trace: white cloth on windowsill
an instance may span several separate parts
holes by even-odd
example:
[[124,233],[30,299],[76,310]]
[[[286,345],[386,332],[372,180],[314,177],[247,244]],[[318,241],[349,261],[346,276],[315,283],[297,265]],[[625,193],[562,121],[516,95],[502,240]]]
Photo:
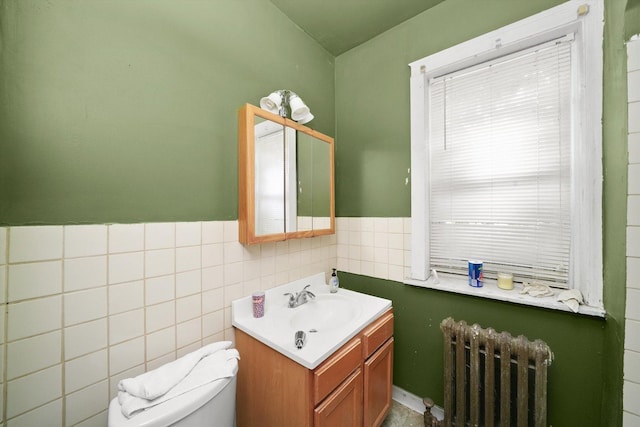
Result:
[[519,292],[522,294],[528,294],[534,297],[541,297],[552,296],[553,292],[551,288],[547,285],[540,283],[535,283],[531,284],[527,282],[524,282],[522,291]]
[[583,294],[577,289],[571,289],[563,291],[558,295],[557,300],[565,304],[576,314],[579,310],[579,305],[584,303]]

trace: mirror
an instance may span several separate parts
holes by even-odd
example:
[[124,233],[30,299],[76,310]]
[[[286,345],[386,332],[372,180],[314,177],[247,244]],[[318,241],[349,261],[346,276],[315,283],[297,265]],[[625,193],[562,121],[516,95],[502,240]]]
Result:
[[247,104],[239,110],[239,193],[238,197],[239,239],[241,243],[252,244],[330,234],[335,232],[333,167],[334,163],[333,139],[307,127],[254,106]]

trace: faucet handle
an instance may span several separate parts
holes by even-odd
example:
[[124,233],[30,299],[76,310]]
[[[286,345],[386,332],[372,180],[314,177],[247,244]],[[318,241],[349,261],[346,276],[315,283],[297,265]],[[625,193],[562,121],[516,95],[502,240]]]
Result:
[[309,295],[313,298],[315,297],[315,293],[314,295],[311,291],[307,291],[307,290],[311,285],[309,284],[307,285],[303,288],[303,290],[304,292]]
[[289,299],[288,303],[289,307],[292,307],[295,302],[296,297],[291,293],[285,293],[284,296],[289,296]]

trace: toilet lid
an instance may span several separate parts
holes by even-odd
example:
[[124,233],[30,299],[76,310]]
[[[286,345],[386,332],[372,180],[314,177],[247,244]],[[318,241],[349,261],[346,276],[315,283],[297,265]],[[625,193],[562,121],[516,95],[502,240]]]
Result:
[[108,427],[161,427],[168,426],[184,418],[194,412],[213,398],[229,384],[235,377],[222,378],[203,385],[136,414],[128,419],[123,414],[117,397],[110,401],[108,417]]

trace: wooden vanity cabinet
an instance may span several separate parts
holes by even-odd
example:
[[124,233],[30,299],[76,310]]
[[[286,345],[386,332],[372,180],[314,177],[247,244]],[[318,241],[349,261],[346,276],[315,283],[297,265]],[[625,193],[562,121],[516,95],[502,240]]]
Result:
[[381,425],[391,406],[391,398],[393,355],[393,311],[389,309],[312,371],[308,369],[236,328],[236,346],[240,353],[237,392],[237,427],[265,426],[318,427],[368,427]]

